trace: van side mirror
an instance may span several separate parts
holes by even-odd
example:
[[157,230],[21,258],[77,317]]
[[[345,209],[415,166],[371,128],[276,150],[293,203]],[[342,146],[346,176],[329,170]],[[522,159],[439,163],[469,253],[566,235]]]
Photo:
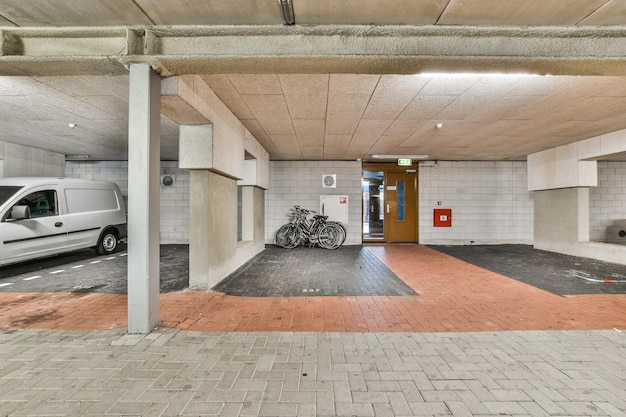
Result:
[[12,207],[11,212],[9,219],[18,220],[27,219],[31,217],[30,210],[29,206],[25,205],[16,205]]

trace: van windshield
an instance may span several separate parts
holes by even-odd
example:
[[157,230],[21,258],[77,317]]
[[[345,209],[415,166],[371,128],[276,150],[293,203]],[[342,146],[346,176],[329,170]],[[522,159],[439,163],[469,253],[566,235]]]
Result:
[[0,186],[0,206],[2,205],[23,187],[15,186]]

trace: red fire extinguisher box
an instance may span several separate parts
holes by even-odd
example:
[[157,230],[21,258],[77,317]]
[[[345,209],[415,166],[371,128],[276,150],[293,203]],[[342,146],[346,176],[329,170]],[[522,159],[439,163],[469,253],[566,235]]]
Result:
[[433,210],[434,227],[452,227],[452,209],[442,208],[437,208]]

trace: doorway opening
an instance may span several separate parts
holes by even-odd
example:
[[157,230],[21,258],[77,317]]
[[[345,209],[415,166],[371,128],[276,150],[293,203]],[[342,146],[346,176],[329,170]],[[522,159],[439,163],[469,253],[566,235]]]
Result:
[[378,172],[364,172],[362,181],[363,189],[363,240],[384,240],[384,171]]
[[363,167],[362,184],[362,238],[364,242],[418,242],[417,170],[417,165],[409,167],[401,167],[395,164],[387,163],[365,163]]

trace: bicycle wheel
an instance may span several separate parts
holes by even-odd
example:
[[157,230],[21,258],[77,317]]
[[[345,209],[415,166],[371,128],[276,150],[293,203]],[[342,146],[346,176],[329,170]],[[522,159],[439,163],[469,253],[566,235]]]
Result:
[[347,237],[347,231],[345,227],[342,223],[334,221],[330,221],[326,223],[328,224],[332,224],[337,226],[340,230],[342,234],[340,241],[340,245],[342,245],[345,241]]
[[342,240],[342,231],[337,225],[333,224],[327,224],[319,231],[318,238],[318,243],[320,247],[327,249],[336,249],[341,246]]
[[294,224],[290,223],[284,225],[277,231],[275,240],[277,245],[284,248],[293,248],[297,246],[301,243],[302,239],[302,232],[298,226]]

